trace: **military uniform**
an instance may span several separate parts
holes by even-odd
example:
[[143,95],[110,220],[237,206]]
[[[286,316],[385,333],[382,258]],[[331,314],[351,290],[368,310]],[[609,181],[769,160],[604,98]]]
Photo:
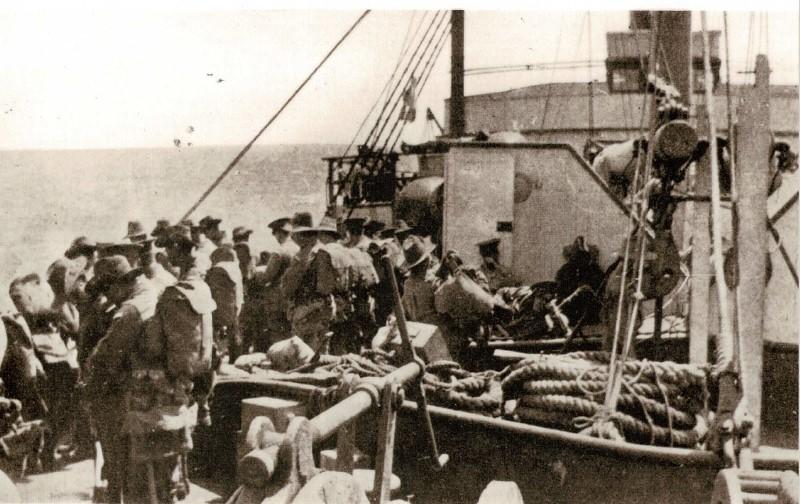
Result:
[[438,325],[441,323],[441,316],[436,310],[434,304],[434,295],[436,288],[436,279],[431,273],[424,278],[420,278],[410,277],[406,279],[402,301],[408,320],[424,323]]
[[266,266],[257,269],[249,283],[248,292],[251,293],[252,303],[245,311],[242,316],[243,320],[244,338],[252,342],[254,351],[264,352],[273,344],[289,337],[291,327],[286,314],[286,300],[281,291],[281,282],[283,276],[291,264],[293,256],[298,253],[299,249],[295,243],[287,242],[279,246],[275,253],[271,254]]
[[356,240],[354,236],[353,238],[345,242],[344,245],[349,248],[355,248],[363,252],[368,252],[370,245],[374,242],[366,236],[361,235]]
[[320,351],[334,313],[334,306],[331,293],[336,282],[335,275],[326,265],[325,261],[315,261],[321,248],[319,243],[309,247],[301,248],[293,258],[281,280],[281,291],[287,302],[287,318],[291,325],[291,334],[302,338],[314,351]]
[[413,270],[404,283],[404,292],[402,296],[403,306],[408,320],[424,323],[438,325],[442,324],[442,316],[436,311],[434,294],[438,285],[439,278],[435,275],[430,251],[418,237],[411,237],[404,245],[403,253],[407,268],[421,267],[423,261],[428,260],[428,264],[424,273]]
[[211,255],[217,248],[215,244],[203,234],[201,232],[195,252],[195,268],[204,275],[207,270],[212,266]]
[[[352,282],[347,293],[349,300],[349,312],[345,320],[337,316],[337,332],[346,334],[344,338],[346,343],[344,350],[351,352],[359,352],[360,342],[371,338],[378,331],[375,316],[375,294],[377,286],[363,284],[363,277],[360,282]],[[375,261],[371,253],[376,245],[374,241],[362,233],[367,230],[371,232],[380,228],[382,223],[375,221],[366,222],[363,218],[354,217],[344,220],[344,226],[350,235],[343,243],[344,247],[354,250],[353,259],[354,266]],[[376,268],[373,262],[371,269],[367,276],[376,275],[375,284],[378,282]],[[358,256],[363,253],[363,257]]]
[[87,391],[91,401],[92,416],[103,451],[105,462],[104,472],[109,485],[108,492],[110,502],[120,502],[120,495],[123,491],[125,468],[127,464],[127,444],[123,429],[125,417],[125,394],[129,383],[131,367],[130,359],[145,329],[146,322],[154,315],[158,294],[157,290],[145,276],[139,276],[135,281],[135,287],[130,297],[115,312],[106,336],[100,340],[87,362],[88,376]]
[[[187,469],[184,464],[186,454],[191,448],[191,432],[201,418],[207,418],[209,397],[214,379],[212,360],[213,331],[211,314],[216,307],[209,288],[197,266],[184,271],[176,285],[167,288],[158,300],[153,318],[146,328],[133,360],[131,387],[126,398],[127,410],[123,430],[129,434],[131,465],[127,482],[132,502],[145,502],[149,499],[148,477],[152,474],[157,500],[161,502],[171,502],[172,496],[185,494],[188,490]],[[181,474],[179,481],[172,481],[173,474]],[[146,469],[150,464],[152,471]]]
[[144,269],[145,274],[160,294],[168,287],[175,285],[178,280],[172,273],[165,269],[163,265],[157,261],[154,261]]
[[235,261],[235,255],[232,249],[221,247],[212,254],[213,266],[207,271],[205,280],[209,287],[217,308],[213,315],[214,335],[215,344],[220,356],[227,354],[231,362],[235,361],[242,351],[242,341],[239,323],[239,317],[244,301],[244,290],[240,267]]

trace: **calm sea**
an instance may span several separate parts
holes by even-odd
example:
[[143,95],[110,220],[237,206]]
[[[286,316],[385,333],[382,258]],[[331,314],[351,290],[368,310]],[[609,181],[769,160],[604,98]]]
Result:
[[[141,220],[149,232],[158,218],[166,218],[173,222],[180,218],[235,156],[239,146],[143,149],[32,151],[0,151],[0,195],[3,230],[0,234],[0,310],[11,307],[6,288],[15,276],[31,272],[43,273],[51,262],[61,255],[75,236],[86,235],[99,241],[115,241],[124,237],[128,220]],[[324,213],[326,166],[321,157],[342,154],[343,145],[256,145],[192,216],[196,221],[209,214],[223,219],[222,227],[228,231],[240,224],[255,230],[251,238],[255,250],[270,249],[276,245],[266,226],[271,220],[303,210],[312,212],[315,222]]]

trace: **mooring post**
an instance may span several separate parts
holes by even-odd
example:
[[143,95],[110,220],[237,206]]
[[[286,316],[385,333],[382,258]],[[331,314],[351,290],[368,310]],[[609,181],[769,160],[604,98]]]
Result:
[[754,422],[751,438],[751,447],[756,450],[760,443],[763,359],[763,325],[768,245],[768,223],[767,201],[769,180],[770,134],[769,77],[768,61],[766,55],[758,55],[756,59],[755,87],[745,90],[737,115],[738,121],[736,144],[737,183],[739,194],[738,256],[739,266],[739,294],[742,301],[739,316],[740,371],[744,399]]

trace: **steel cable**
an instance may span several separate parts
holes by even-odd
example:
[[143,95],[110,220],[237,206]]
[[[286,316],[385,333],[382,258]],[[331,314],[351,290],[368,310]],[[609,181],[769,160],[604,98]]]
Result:
[[185,213],[178,221],[186,220],[205,200],[216,188],[232,170],[251,148],[254,144],[292,101],[330,57],[371,11],[367,9],[359,17],[329,51],[320,62],[301,83],[283,104],[242,150],[236,156],[200,197]]

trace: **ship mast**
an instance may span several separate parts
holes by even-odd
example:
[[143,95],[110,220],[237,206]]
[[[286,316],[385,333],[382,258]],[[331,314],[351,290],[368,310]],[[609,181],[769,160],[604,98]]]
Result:
[[455,138],[459,138],[465,134],[464,97],[464,10],[453,10],[451,16],[451,92],[449,118],[449,123],[448,128],[450,137]]

